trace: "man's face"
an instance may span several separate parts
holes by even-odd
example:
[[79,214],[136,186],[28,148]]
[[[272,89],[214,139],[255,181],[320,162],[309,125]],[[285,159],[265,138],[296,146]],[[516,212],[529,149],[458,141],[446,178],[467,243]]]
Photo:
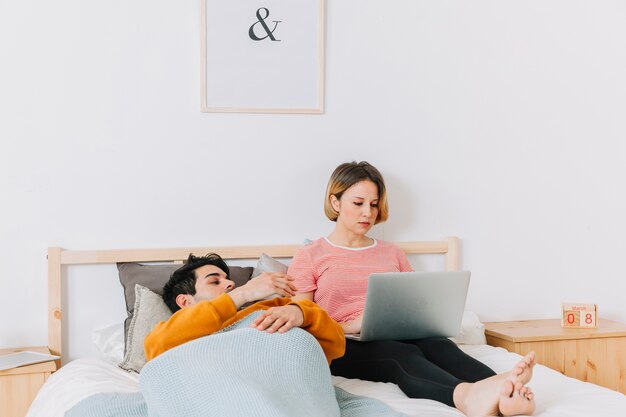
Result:
[[226,273],[219,268],[213,265],[205,265],[195,270],[196,277],[197,277],[195,285],[196,293],[193,297],[193,301],[190,300],[190,304],[195,304],[200,301],[213,299],[226,292],[230,292],[235,286],[234,282],[226,277]]

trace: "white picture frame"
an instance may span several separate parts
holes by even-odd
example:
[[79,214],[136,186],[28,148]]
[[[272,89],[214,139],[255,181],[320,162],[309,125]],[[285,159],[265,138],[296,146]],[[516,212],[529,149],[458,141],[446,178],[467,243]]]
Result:
[[325,0],[201,0],[201,23],[200,27],[201,45],[201,112],[215,112],[274,113],[301,113],[320,114],[324,112],[325,31]]

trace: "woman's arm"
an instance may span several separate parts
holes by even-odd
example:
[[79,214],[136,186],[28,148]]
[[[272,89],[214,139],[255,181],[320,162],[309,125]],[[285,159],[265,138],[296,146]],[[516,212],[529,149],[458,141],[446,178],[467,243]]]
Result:
[[[362,314],[354,319],[346,322],[339,323],[344,333],[349,334],[353,334],[360,333],[361,328],[362,324]],[[299,293],[292,297],[292,301],[296,302],[302,300],[308,300],[313,301],[314,292],[312,290],[311,292]]]
[[355,334],[360,333],[362,325],[363,314],[361,314],[354,319],[346,322],[339,323],[343,330],[345,334]]
[[304,299],[308,300],[313,301],[314,291],[309,291],[311,292],[297,293],[295,296],[291,297],[292,301],[297,302],[295,301],[306,300]]

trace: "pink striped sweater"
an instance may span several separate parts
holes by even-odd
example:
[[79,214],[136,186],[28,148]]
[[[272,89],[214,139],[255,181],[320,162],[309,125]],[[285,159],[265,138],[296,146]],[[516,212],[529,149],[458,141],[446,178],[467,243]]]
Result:
[[314,301],[320,306],[327,311],[332,318],[339,322],[352,320],[363,312],[367,287],[367,280],[370,274],[376,272],[413,271],[411,266],[402,250],[396,246],[388,242],[377,240],[370,246],[362,248],[350,248],[338,246],[333,244],[325,238],[321,238],[308,245],[303,247],[296,253],[287,273],[295,278],[295,284],[300,293],[314,291]]

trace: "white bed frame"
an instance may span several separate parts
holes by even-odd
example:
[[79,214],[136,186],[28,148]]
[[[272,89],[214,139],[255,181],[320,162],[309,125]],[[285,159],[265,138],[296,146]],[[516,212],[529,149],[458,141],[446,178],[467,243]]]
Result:
[[[224,259],[233,260],[258,259],[263,252],[275,258],[291,258],[302,245],[266,245],[262,246],[197,247],[162,249],[133,249],[111,250],[66,250],[59,247],[48,248],[48,348],[52,354],[61,356],[63,351],[62,340],[63,329],[62,324],[63,311],[61,307],[63,303],[61,287],[66,267],[72,265],[101,264],[114,264],[120,262],[181,262],[187,259],[189,254],[202,255],[212,252],[220,254]],[[441,254],[445,256],[445,270],[452,271],[460,270],[460,240],[456,237],[449,237],[440,241],[430,241],[400,242],[396,243],[406,254]],[[57,361],[57,370],[61,367],[61,361]]]

